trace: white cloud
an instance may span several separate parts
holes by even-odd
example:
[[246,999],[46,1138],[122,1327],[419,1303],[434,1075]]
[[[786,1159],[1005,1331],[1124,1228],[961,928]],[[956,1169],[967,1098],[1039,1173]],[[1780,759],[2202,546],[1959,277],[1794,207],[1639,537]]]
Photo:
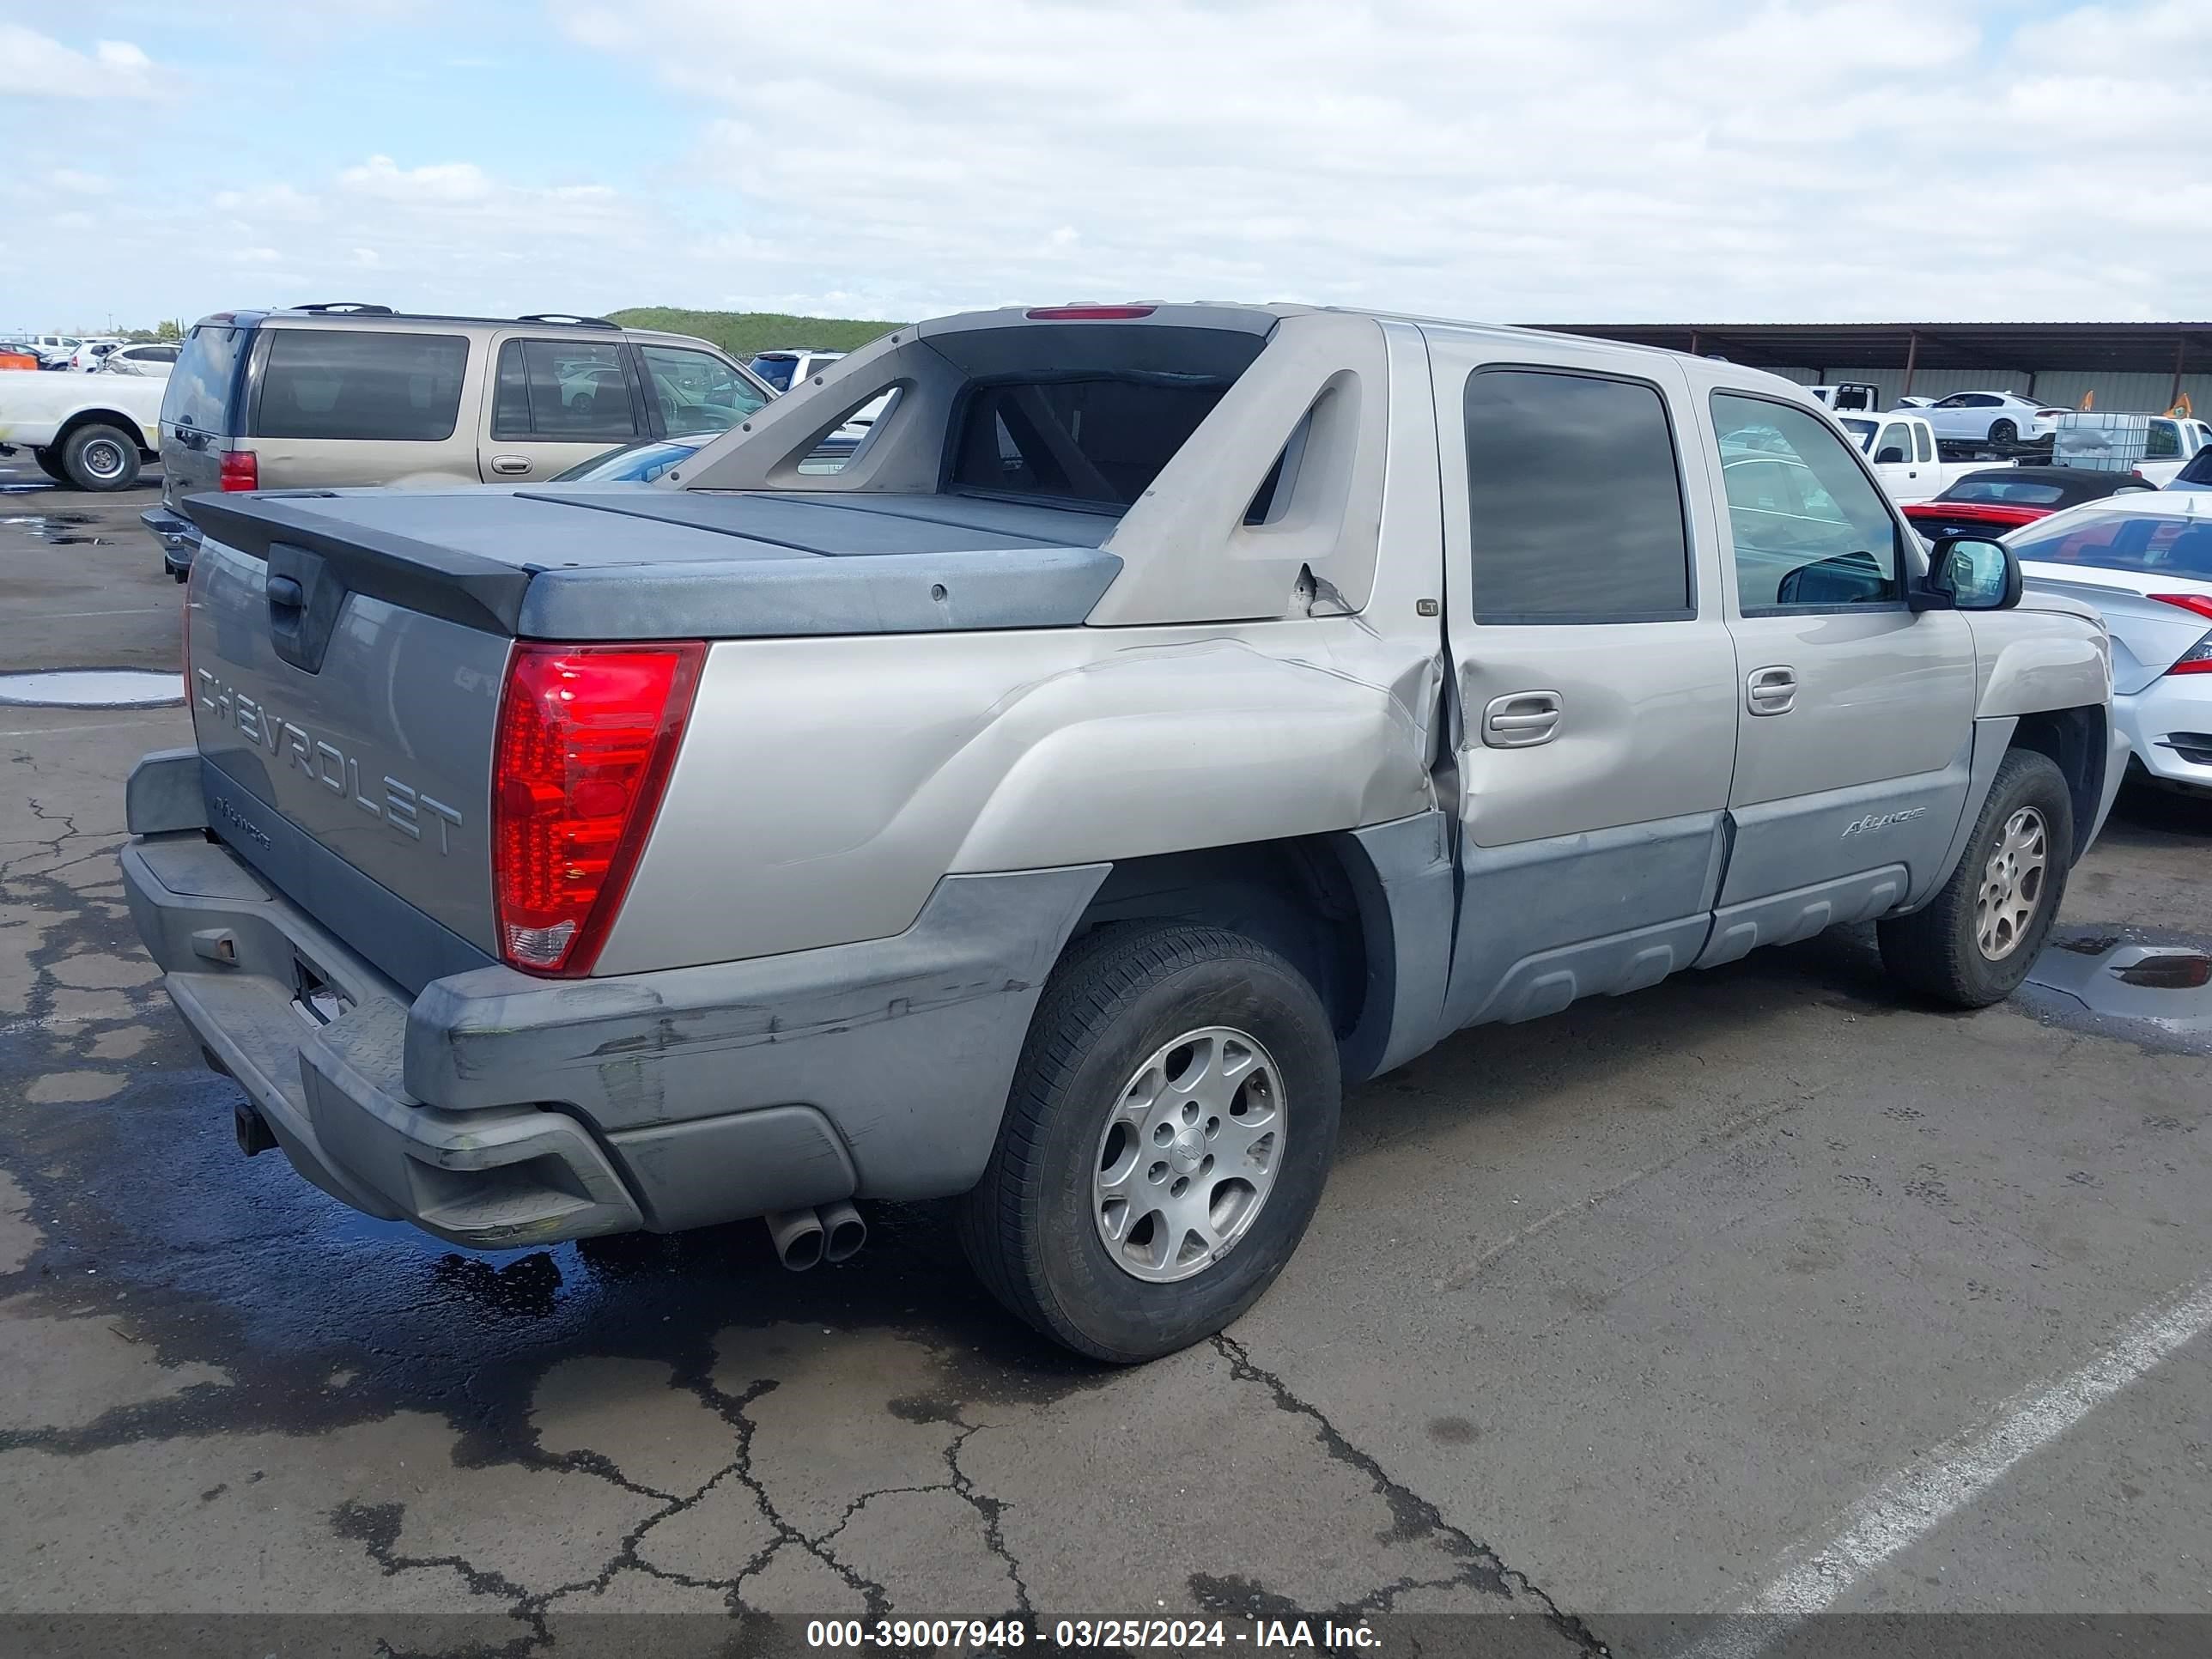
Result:
[[[1130,296],[1294,299],[1516,320],[2101,318],[2203,315],[2212,199],[2185,158],[2194,112],[2212,104],[2212,4],[2203,0],[2043,0],[2033,9],[1984,0],[1552,0],[1542,7],[1437,0],[544,0],[564,42],[514,45],[517,83],[575,93],[502,105],[494,153],[465,119],[435,131],[343,94],[353,53],[398,51],[469,111],[481,40],[436,33],[447,12],[424,0],[359,0],[328,33],[284,32],[283,0],[205,0],[222,24],[292,55],[226,65],[191,59],[228,125],[218,167],[85,106],[6,105],[18,166],[0,171],[0,223],[55,223],[54,209],[77,213],[67,258],[0,237],[0,289],[21,306],[149,316],[335,296],[489,313],[678,303],[901,319],[1008,301]],[[62,95],[156,96],[176,77],[134,45],[71,46],[21,25],[0,25],[0,61]],[[94,4],[86,36],[131,34],[147,13]]]
[[0,23],[0,63],[8,66],[0,79],[0,99],[131,100],[161,96],[169,89],[164,75],[141,47],[129,41],[100,40],[88,54],[21,24]]
[[[713,110],[688,178],[697,224],[725,190],[721,231],[704,246],[727,270],[712,298],[800,301],[840,289],[882,316],[1068,293],[1310,298],[1492,317],[1726,319],[2105,316],[2203,309],[2197,276],[2212,251],[2212,225],[2145,188],[2144,112],[2179,120],[2212,98],[2212,6],[2166,1],[2079,7],[2014,27],[2019,9],[1960,0],[1559,1],[1541,9],[1467,5],[1460,0],[935,0],[922,27],[904,0],[842,0],[836,7],[725,4],[725,0],[556,0],[572,40],[638,62]],[[2112,133],[2143,161],[2115,173]]]

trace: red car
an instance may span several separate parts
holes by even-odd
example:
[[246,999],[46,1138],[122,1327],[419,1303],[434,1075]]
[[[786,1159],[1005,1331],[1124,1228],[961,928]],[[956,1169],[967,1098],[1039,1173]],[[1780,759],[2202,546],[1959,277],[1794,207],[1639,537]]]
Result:
[[2064,466],[2024,465],[1984,468],[1963,476],[1931,501],[1907,505],[1903,511],[1927,541],[1954,535],[1999,536],[2066,507],[2122,493],[2154,489],[2155,486],[2137,474]]

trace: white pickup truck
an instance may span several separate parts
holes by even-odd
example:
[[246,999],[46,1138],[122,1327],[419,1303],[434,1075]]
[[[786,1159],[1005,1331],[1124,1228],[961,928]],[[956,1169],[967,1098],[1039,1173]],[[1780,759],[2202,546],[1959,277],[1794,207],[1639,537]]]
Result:
[[160,410],[167,383],[164,379],[122,374],[17,373],[0,379],[0,453],[27,448],[49,477],[83,490],[104,492],[126,489],[137,481],[143,462],[153,459],[158,448]]
[[1857,412],[1838,415],[1838,422],[1869,458],[1872,469],[1892,499],[1903,506],[1932,500],[1963,476],[2001,464],[1984,459],[1949,462],[1942,460],[1934,428],[1924,416],[1898,409],[1881,415]]

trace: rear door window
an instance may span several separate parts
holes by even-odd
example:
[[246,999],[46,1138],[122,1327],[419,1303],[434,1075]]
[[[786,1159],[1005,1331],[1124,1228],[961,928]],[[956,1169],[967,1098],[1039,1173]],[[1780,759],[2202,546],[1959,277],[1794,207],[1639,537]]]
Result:
[[1575,373],[1513,368],[1481,370],[1469,378],[1465,398],[1474,614],[1477,623],[1563,623],[1676,620],[1693,617],[1689,545],[1678,453],[1663,395],[1650,383]]
[[498,362],[493,434],[495,438],[574,442],[594,441],[624,442],[641,435],[623,357],[625,349],[619,342],[510,339],[502,345]]
[[247,331],[211,323],[196,326],[185,343],[164,395],[161,419],[167,422],[224,435],[231,434],[235,383]]
[[255,434],[261,437],[367,441],[440,441],[454,433],[469,348],[465,337],[365,330],[277,329],[272,335],[256,402]]

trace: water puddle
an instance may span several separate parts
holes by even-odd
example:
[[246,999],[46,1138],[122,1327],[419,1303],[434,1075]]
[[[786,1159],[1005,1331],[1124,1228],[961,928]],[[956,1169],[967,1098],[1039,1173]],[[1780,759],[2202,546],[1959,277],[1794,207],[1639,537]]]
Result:
[[2117,935],[2087,935],[2054,942],[2027,975],[2028,984],[2069,999],[2090,1014],[2145,1024],[2175,1035],[2212,1034],[2212,953],[2194,944],[2124,941]]
[[20,515],[0,518],[0,526],[25,528],[51,545],[112,545],[112,539],[82,529],[96,522],[93,514],[65,511],[42,514]]
[[185,701],[182,674],[131,669],[102,668],[0,673],[0,705],[82,708],[144,708],[180,704]]

